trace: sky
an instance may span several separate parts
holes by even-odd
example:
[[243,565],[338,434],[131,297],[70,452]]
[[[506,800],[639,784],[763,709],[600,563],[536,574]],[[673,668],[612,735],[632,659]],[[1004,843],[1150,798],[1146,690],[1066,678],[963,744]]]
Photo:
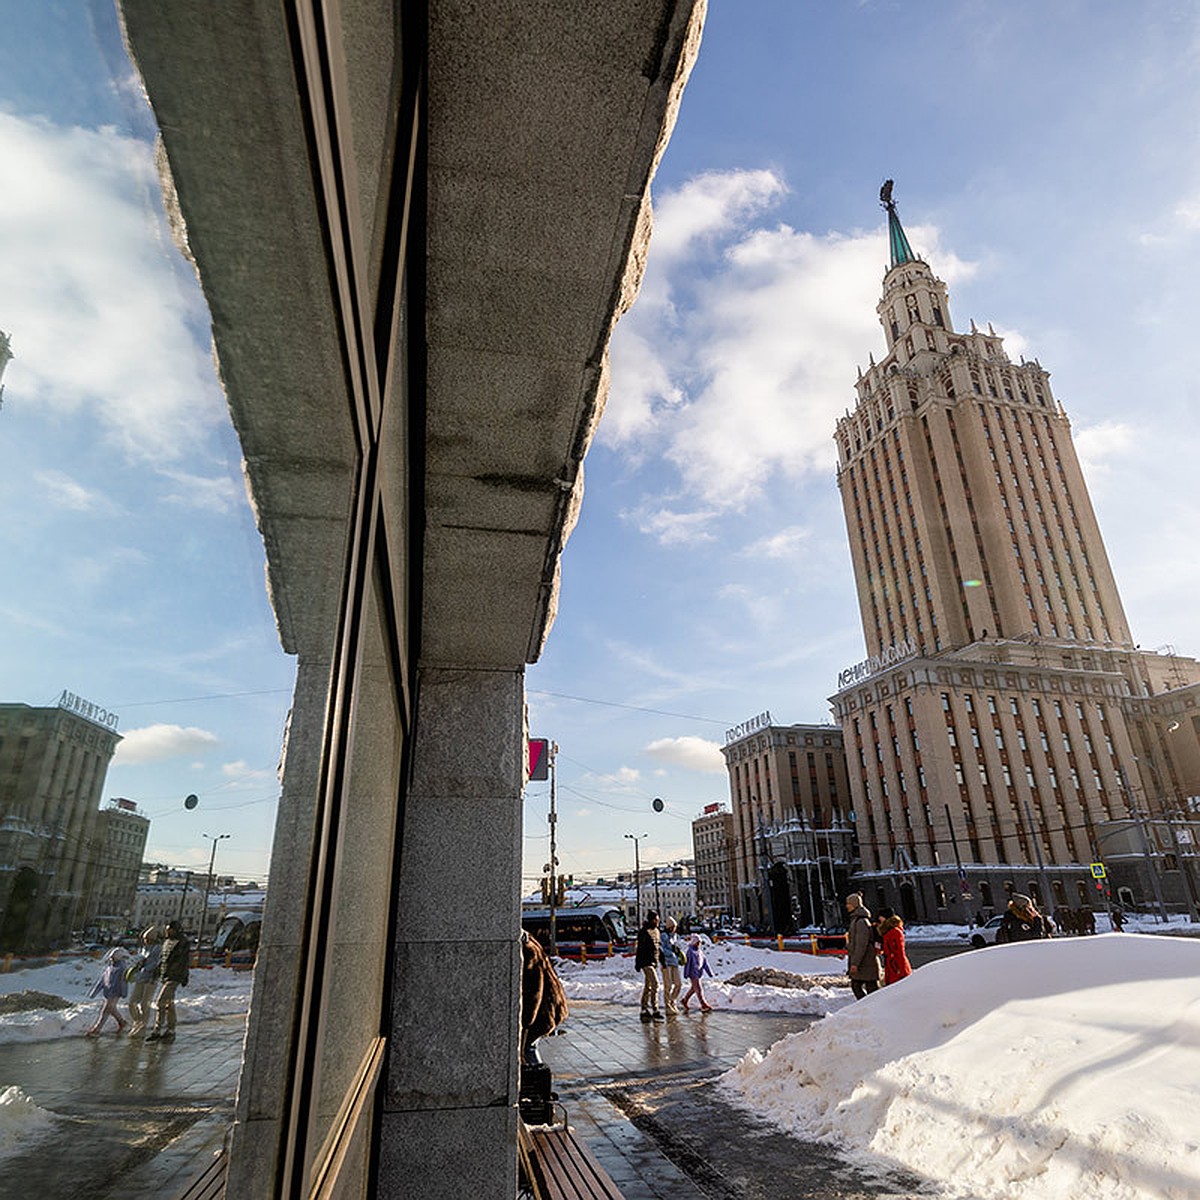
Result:
[[[587,463],[583,515],[564,552],[560,612],[540,662],[528,670],[530,733],[556,741],[560,871],[581,876],[631,870],[634,834],[643,866],[689,855],[691,819],[729,794],[719,749],[727,728],[766,710],[780,723],[826,721],[838,671],[865,656],[834,469],[833,422],[853,401],[856,370],[885,349],[875,310],[888,258],[878,188],[889,177],[912,246],[948,284],[955,326],[992,323],[1012,355],[1039,359],[1069,415],[1136,640],[1199,655],[1200,493],[1190,476],[1200,448],[1193,283],[1200,265],[1200,11],[1176,0],[1118,3],[845,0],[711,0],[701,51],[654,185],[656,229],[641,297],[613,336],[611,396]],[[218,871],[260,879],[268,867],[280,745],[295,666],[280,650],[263,582],[263,550],[246,501],[238,448],[213,370],[207,316],[191,270],[172,248],[153,169],[153,126],[123,53],[111,8],[100,0],[0,1],[0,328],[12,336],[0,432],[0,700],[44,706],[68,689],[120,714],[123,738],[104,795],[130,797],[153,819],[147,858],[176,866],[204,866],[219,833]],[[533,884],[547,859],[548,784],[527,789],[524,876]]]

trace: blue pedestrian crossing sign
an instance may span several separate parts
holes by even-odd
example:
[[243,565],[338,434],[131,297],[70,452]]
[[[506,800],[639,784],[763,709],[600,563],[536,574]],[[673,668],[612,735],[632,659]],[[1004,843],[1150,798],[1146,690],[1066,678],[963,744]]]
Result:
[[1091,863],[1090,868],[1092,877],[1098,880],[1106,878],[1106,869],[1102,863]]

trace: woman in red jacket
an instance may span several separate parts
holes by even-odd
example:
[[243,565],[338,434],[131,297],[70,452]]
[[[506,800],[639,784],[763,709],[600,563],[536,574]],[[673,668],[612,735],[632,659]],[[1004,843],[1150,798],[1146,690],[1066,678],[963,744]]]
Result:
[[906,955],[903,921],[889,908],[883,908],[881,912],[878,926],[881,937],[884,972],[884,986],[892,984],[912,974],[912,967]]

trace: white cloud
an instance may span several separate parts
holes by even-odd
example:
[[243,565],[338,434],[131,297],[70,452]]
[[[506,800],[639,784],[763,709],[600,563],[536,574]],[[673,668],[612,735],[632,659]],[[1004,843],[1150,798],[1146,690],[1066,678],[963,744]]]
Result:
[[192,755],[218,745],[218,738],[212,732],[196,727],[183,727],[176,725],[157,724],[125,732],[113,758],[114,764],[127,765],[161,761]]
[[695,544],[712,540],[713,536],[708,527],[713,517],[717,514],[715,509],[709,509],[693,512],[679,512],[664,508],[652,511],[628,512],[623,514],[627,519],[632,518],[640,531],[655,537],[661,544]]
[[81,512],[105,510],[110,508],[109,502],[102,494],[87,488],[62,471],[52,470],[35,472],[34,479],[43,489],[50,503],[58,507]]
[[743,549],[742,553],[747,557],[794,561],[812,537],[812,530],[803,526],[791,526],[758,540]]
[[725,773],[726,767],[720,747],[717,743],[696,736],[689,735],[678,737],[657,739],[646,746],[643,752],[651,757],[686,769],[709,773]]
[[[854,403],[852,379],[871,351],[881,354],[885,347],[875,311],[887,258],[886,230],[817,236],[785,226],[746,228],[746,221],[785,193],[782,183],[769,172],[703,176],[658,202],[655,238],[665,241],[665,252],[657,256],[652,242],[646,288],[652,302],[634,305],[613,338],[613,388],[599,437],[635,461],[653,450],[673,463],[685,492],[700,501],[685,517],[664,509],[657,523],[639,515],[638,526],[663,541],[699,540],[720,511],[744,508],[776,473],[792,478],[833,470],[833,432],[837,418]],[[941,249],[935,226],[913,226],[909,238],[949,286],[970,276],[976,267]],[[1012,334],[1018,354],[1024,339]],[[712,245],[698,245],[702,234]],[[656,512],[650,500],[642,509]]]
[[169,241],[160,209],[160,193],[150,145],[110,129],[65,128],[0,112],[0,304],[16,355],[6,374],[6,403],[95,420],[108,440],[131,459],[169,462],[194,452],[201,435],[224,417],[207,343],[208,318],[192,276]]
[[654,199],[654,230],[650,253],[661,263],[665,259],[677,259],[694,248],[697,241],[718,236],[759,212],[786,193],[786,185],[778,175],[769,170],[737,170],[728,172],[713,171],[697,175],[680,187]]
[[607,791],[625,791],[637,784],[641,776],[639,769],[623,766],[613,772],[608,774],[600,774],[590,773],[584,776],[581,782],[585,786],[595,786]]
[[1116,421],[1107,421],[1091,426],[1078,428],[1073,431],[1074,444],[1085,476],[1098,476],[1107,470],[1112,459],[1125,455],[1135,446],[1136,432],[1132,426]]
[[159,472],[160,476],[171,481],[176,486],[165,494],[164,500],[169,503],[188,508],[218,513],[234,512],[244,500],[244,493],[234,481],[225,476],[208,477],[173,469],[165,469]]

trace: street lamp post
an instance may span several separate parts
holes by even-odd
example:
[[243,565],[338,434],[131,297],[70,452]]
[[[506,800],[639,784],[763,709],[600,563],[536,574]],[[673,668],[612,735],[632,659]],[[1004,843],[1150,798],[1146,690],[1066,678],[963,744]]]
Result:
[[207,916],[207,905],[213,879],[216,852],[219,841],[230,838],[230,834],[210,835],[205,833],[201,836],[212,839],[212,848],[210,856],[210,866],[206,877],[200,923],[199,937],[202,941],[204,934],[204,928]]
[[[1159,790],[1159,800],[1178,868],[1181,872],[1185,898],[1191,923],[1200,922],[1200,915],[1193,889],[1193,883],[1185,856],[1173,820],[1174,816],[1171,807],[1176,801],[1176,796],[1171,796],[1168,803],[1167,791],[1161,774],[1153,759],[1153,755],[1145,760],[1135,757],[1138,762],[1144,761],[1153,774]],[[1162,731],[1153,725],[1165,759],[1169,757]],[[1172,722],[1167,731],[1172,733],[1179,727],[1177,722]]]
[[635,859],[635,921],[639,928],[642,921],[640,901],[640,868],[639,841],[649,835],[645,833],[638,835],[626,833],[623,837],[634,841]]
[[1164,924],[1168,923],[1168,916],[1163,897],[1158,873],[1159,869],[1153,857],[1141,812],[1137,805],[1132,793],[1125,768],[1121,765],[1118,769],[1118,774],[1126,795],[1126,804],[1138,828],[1143,856],[1159,910],[1160,918]]

